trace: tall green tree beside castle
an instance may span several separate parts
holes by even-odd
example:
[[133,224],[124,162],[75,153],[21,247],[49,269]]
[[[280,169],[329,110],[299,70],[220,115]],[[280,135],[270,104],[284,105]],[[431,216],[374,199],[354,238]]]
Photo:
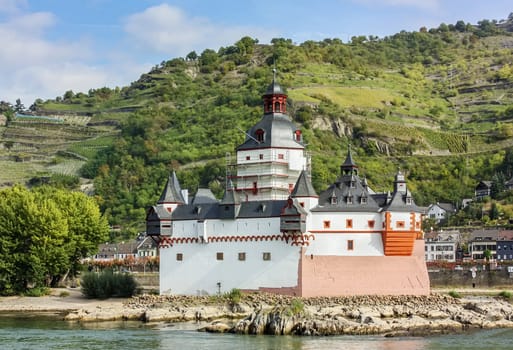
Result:
[[0,293],[6,295],[26,292],[31,289],[48,287],[54,285],[63,277],[76,271],[81,259],[87,257],[97,249],[98,244],[104,241],[108,234],[108,226],[93,198],[88,197],[82,193],[43,187],[31,191],[21,186],[0,190]]

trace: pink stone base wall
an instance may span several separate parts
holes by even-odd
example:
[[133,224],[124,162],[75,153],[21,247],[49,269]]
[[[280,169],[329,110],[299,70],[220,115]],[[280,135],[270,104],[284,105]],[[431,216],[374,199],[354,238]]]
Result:
[[429,277],[424,259],[424,240],[416,240],[412,256],[354,257],[326,256],[307,256],[303,255],[300,264],[300,284],[301,296],[305,297],[326,296],[360,295],[428,295],[430,291]]

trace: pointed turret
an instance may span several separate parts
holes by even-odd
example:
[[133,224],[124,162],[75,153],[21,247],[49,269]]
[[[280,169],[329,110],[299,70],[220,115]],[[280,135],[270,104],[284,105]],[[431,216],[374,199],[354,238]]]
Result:
[[348,145],[348,152],[346,158],[344,162],[340,167],[342,176],[347,175],[358,175],[358,167],[354,161],[353,160],[350,145]]
[[169,176],[164,189],[157,203],[158,204],[183,204],[186,202],[183,197],[179,182],[177,178],[176,173],[173,171]]
[[398,192],[405,193],[407,192],[407,188],[404,174],[399,170],[398,171],[395,177],[394,186],[394,192]]
[[290,196],[294,198],[297,197],[318,197],[305,170],[301,171],[300,175]]

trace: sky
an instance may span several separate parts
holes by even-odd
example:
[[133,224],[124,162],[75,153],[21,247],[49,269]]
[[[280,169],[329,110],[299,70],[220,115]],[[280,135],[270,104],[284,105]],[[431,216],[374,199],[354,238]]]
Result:
[[0,100],[14,103],[18,97],[27,108],[38,98],[48,99],[63,95],[65,91],[86,92],[92,88],[126,86],[163,61],[178,57],[184,57],[193,50],[199,54],[207,48],[217,50],[221,47],[231,45],[244,36],[255,38],[262,44],[268,44],[272,38],[287,38],[298,44],[308,40],[320,41],[326,38],[338,38],[345,42],[358,35],[374,35],[381,38],[402,31],[418,31],[420,27],[437,28],[441,23],[454,24],[459,20],[474,24],[483,19],[496,20],[506,19],[513,10],[512,0],[267,0],[0,0]]

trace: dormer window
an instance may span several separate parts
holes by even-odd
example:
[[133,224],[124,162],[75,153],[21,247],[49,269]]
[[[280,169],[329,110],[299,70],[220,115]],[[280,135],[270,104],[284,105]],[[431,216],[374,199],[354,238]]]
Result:
[[332,196],[331,199],[331,203],[332,205],[336,205],[337,204],[337,200],[336,196]]
[[412,198],[411,197],[407,197],[406,199],[406,203],[407,205],[411,205],[412,203]]
[[347,204],[353,204],[353,197],[352,196],[348,196],[347,199]]
[[259,143],[264,142],[264,130],[260,129],[257,129],[255,133],[256,139]]
[[301,132],[300,130],[296,130],[294,134],[295,140],[295,141],[300,142],[301,140]]
[[351,181],[350,183],[350,187],[353,188],[355,188],[356,187],[355,182],[356,181]]
[[367,197],[361,197],[360,203],[363,204],[367,204]]

